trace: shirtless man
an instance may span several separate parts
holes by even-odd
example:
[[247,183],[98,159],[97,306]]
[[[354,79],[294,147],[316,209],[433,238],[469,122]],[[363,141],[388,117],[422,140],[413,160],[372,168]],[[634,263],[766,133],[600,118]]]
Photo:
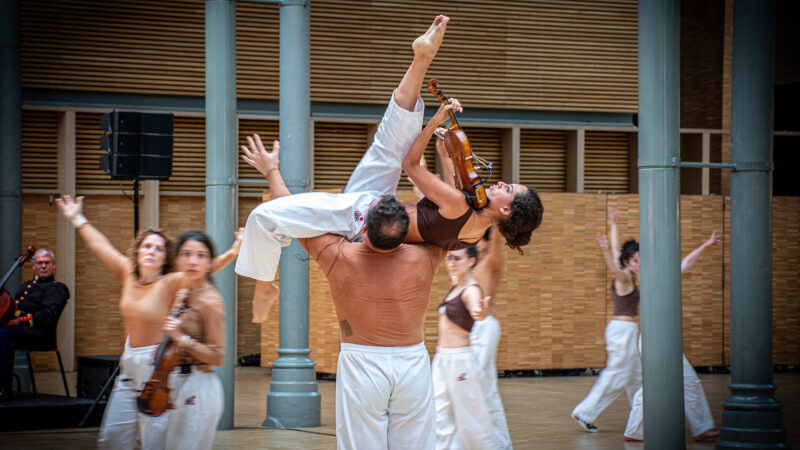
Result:
[[[337,448],[342,449],[368,448],[373,449],[399,448],[430,449],[434,447],[436,426],[433,389],[429,355],[424,344],[423,322],[429,301],[433,278],[444,252],[438,247],[428,244],[401,244],[407,233],[409,218],[404,206],[392,195],[385,195],[371,204],[366,220],[367,234],[363,242],[350,242],[342,236],[331,234],[299,240],[310,256],[317,261],[327,276],[339,321],[342,341],[337,368],[336,399]],[[380,250],[375,244],[379,240],[385,245],[395,242],[397,246],[390,250]]]

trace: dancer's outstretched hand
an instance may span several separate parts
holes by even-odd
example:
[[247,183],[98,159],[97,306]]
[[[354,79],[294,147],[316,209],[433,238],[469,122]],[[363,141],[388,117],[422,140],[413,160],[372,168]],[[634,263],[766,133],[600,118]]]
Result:
[[607,250],[609,248],[608,239],[606,235],[603,235],[598,233],[596,237],[599,245],[603,250]]
[[485,296],[480,300],[478,309],[472,312],[473,319],[479,321],[484,319],[487,317],[489,309],[489,303],[491,299],[491,296]]
[[247,136],[248,146],[241,146],[243,152],[242,159],[249,164],[258,170],[262,175],[267,176],[271,170],[280,170],[280,144],[278,140],[273,141],[272,152],[267,152],[259,135],[255,134],[251,137]]
[[714,230],[711,235],[710,237],[704,244],[705,247],[709,247],[717,245],[721,243],[721,237],[718,235],[716,230]]
[[244,227],[240,227],[234,234],[235,238],[232,248],[237,255],[238,255],[239,251],[241,247],[244,231]]
[[79,228],[88,222],[84,215],[83,216],[82,211],[84,196],[79,196],[74,201],[70,195],[65,195],[55,200],[57,205],[63,216],[71,222],[75,228]]

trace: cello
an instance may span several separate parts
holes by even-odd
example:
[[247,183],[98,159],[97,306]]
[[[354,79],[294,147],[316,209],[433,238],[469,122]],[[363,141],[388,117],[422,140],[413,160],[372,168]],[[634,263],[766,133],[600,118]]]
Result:
[[[146,382],[137,399],[137,405],[140,412],[152,416],[160,416],[168,409],[175,409],[170,400],[169,375],[179,363],[179,352],[176,344],[171,338],[169,334],[165,332],[156,353],[153,372],[149,381]],[[169,315],[175,319],[189,309],[184,303]]]
[[[476,172],[473,164],[473,160],[486,164],[487,163],[472,153],[471,146],[453,111],[449,111],[451,125],[442,138],[445,142],[445,146],[451,159],[453,160],[457,185],[465,195],[468,203],[476,210],[483,209],[489,202],[483,183],[487,179],[482,179]],[[438,98],[441,103],[448,103],[448,99],[439,87],[438,79],[431,79],[428,83],[428,88],[431,93]],[[489,162],[488,167],[490,178],[492,168]]]
[[15,262],[6,274],[5,274],[0,282],[0,326],[7,326],[9,321],[16,317],[16,303],[14,299],[4,288],[7,282],[16,269],[21,265],[34,256],[36,250],[33,246],[29,246],[26,251],[26,253],[21,255]]

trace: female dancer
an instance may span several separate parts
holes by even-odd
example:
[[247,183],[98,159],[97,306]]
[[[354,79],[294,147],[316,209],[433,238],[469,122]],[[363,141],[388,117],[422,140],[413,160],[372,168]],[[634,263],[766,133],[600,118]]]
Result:
[[[278,288],[271,283],[275,276],[281,247],[288,245],[292,238],[306,238],[328,233],[341,234],[351,240],[362,240],[364,233],[364,218],[370,205],[382,195],[395,193],[401,172],[401,166],[428,198],[408,208],[411,218],[408,236],[390,236],[373,243],[377,248],[390,250],[403,242],[429,242],[446,249],[456,249],[474,245],[489,225],[497,224],[512,247],[517,248],[529,242],[531,233],[541,222],[541,203],[534,190],[521,185],[508,185],[501,183],[489,189],[490,205],[476,213],[467,204],[462,193],[419,166],[424,149],[435,128],[447,118],[449,109],[461,111],[461,105],[455,100],[449,105],[442,107],[426,129],[424,139],[418,137],[423,118],[424,105],[418,93],[428,68],[441,44],[449,17],[437,16],[428,31],[413,42],[414,59],[396,90],[370,146],[340,195],[320,192],[296,194],[261,204],[249,215],[244,238],[245,244],[236,266],[237,273],[257,280],[254,298],[254,322],[263,322],[278,294]],[[258,159],[267,153],[258,136],[248,139],[249,149],[244,147],[244,158],[269,177],[258,165]],[[412,141],[417,149],[411,156]],[[429,177],[437,179],[436,184]]]
[[484,298],[480,288],[472,277],[470,271],[477,261],[477,250],[473,247],[465,249],[450,251],[446,258],[447,267],[454,285],[439,307],[438,343],[432,366],[436,411],[436,434],[435,449],[461,448],[470,449],[485,448],[490,449],[501,448],[493,429],[483,389],[484,375],[470,346],[469,334],[475,321],[485,318],[488,299]]
[[611,297],[614,307],[614,314],[608,324],[605,333],[607,357],[606,367],[601,372],[596,382],[585,399],[573,409],[571,415],[583,429],[589,432],[598,432],[593,423],[603,410],[607,407],[625,390],[631,404],[635,393],[641,387],[641,365],[637,342],[638,330],[637,319],[640,294],[638,287],[639,267],[639,246],[635,240],[628,240],[619,251],[615,209],[608,207],[611,243],[610,247],[606,236],[598,235],[597,240],[603,251],[606,264],[613,277],[611,288]]
[[496,309],[495,298],[504,267],[503,244],[502,236],[498,233],[493,232],[493,228],[488,228],[477,246],[478,252],[478,262],[471,273],[483,292],[489,299],[487,307],[487,315],[483,320],[475,321],[470,334],[470,344],[476,355],[479,367],[484,372],[485,382],[484,389],[486,396],[488,408],[494,429],[501,444],[501,448],[508,449],[512,447],[501,397],[498,390],[496,360],[501,331],[500,323],[495,315]]
[[[713,417],[700,380],[684,354],[683,356],[683,377],[685,416],[692,434],[697,442],[716,439],[719,435],[719,431],[715,429]],[[642,441],[644,436],[643,415],[643,391],[640,386],[634,397],[629,418],[624,435],[625,440],[632,441]],[[714,230],[709,239],[700,246],[688,254],[681,262],[681,274],[691,267],[706,249],[722,242]]]
[[209,449],[213,446],[215,432],[224,407],[224,394],[221,382],[211,367],[223,364],[225,337],[225,315],[222,297],[215,287],[211,278],[214,250],[210,238],[200,231],[188,231],[178,238],[176,263],[177,269],[186,274],[188,289],[180,292],[179,299],[187,309],[179,318],[167,317],[162,328],[177,344],[182,363],[171,378],[172,401],[176,409],[169,412],[166,440],[166,449]]
[[[102,233],[91,225],[82,213],[83,197],[79,197],[74,201],[69,195],[55,200],[61,212],[77,229],[89,247],[122,283],[122,295],[120,301],[120,309],[127,337],[123,354],[120,359],[120,370],[106,408],[98,439],[98,448],[164,448],[168,413],[155,417],[140,414],[135,402],[139,392],[152,373],[154,355],[161,340],[164,318],[172,308],[176,294],[189,281],[184,273],[170,273],[173,259],[173,243],[161,230],[149,228],[141,231],[132,244],[129,259],[121,254]],[[240,241],[213,265],[219,269],[232,260],[238,251]]]

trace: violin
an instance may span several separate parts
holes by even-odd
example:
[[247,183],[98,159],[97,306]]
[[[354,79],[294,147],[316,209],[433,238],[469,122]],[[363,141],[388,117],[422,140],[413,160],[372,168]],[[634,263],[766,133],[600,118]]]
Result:
[[[478,210],[486,206],[489,202],[483,185],[484,181],[476,172],[472,161],[474,157],[467,135],[460,126],[454,112],[449,110],[451,125],[443,137],[449,156],[453,160],[457,183],[471,205],[474,209]],[[444,95],[438,84],[438,79],[431,79],[428,83],[428,88],[432,94],[436,96],[441,103],[448,103],[448,97]]]
[[9,321],[13,320],[16,316],[16,302],[14,299],[4,288],[7,282],[16,269],[34,256],[36,250],[33,246],[29,246],[26,251],[26,253],[21,255],[15,262],[7,273],[5,274],[0,282],[0,326],[7,326]]
[[[146,382],[137,399],[137,405],[140,412],[152,416],[160,416],[168,409],[175,409],[170,400],[169,375],[179,363],[179,352],[176,344],[171,338],[169,334],[165,332],[156,353],[153,373],[150,380]],[[175,319],[185,312],[188,308],[184,303],[169,315]]]

